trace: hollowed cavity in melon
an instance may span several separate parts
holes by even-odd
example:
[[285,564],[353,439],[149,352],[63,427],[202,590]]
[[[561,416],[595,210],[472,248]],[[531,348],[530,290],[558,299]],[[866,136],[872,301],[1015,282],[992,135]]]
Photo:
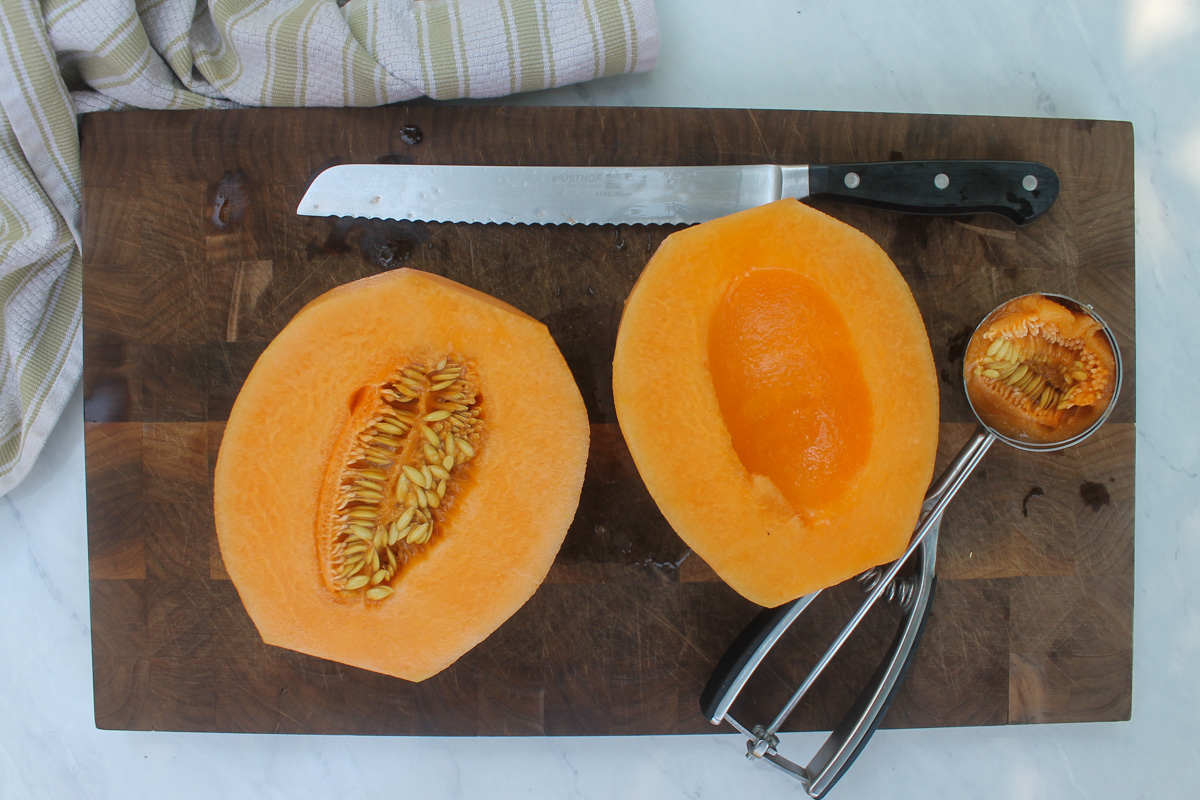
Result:
[[908,542],[932,473],[938,434],[938,388],[924,322],[904,279],[881,249],[860,232],[794,200],[784,200],[677,232],[664,241],[634,288],[622,318],[614,361],[614,395],[621,428],[646,487],[675,531],[735,590],[761,605],[774,606],[897,557]]
[[733,280],[718,306],[708,333],[709,368],[722,416],[737,455],[750,474],[767,476],[799,516],[813,518],[840,496],[869,458],[874,431],[869,387],[854,353],[847,323],[831,297],[813,280],[792,269],[767,268],[751,270]]
[[577,507],[588,447],[588,419],[575,382],[544,325],[495,299],[445,279],[411,270],[398,270],[337,288],[307,305],[268,346],[245,381],[224,432],[214,482],[216,521],[222,557],[249,613],[265,642],[412,680],[421,680],[445,668],[504,622],[532,595],[550,567]]

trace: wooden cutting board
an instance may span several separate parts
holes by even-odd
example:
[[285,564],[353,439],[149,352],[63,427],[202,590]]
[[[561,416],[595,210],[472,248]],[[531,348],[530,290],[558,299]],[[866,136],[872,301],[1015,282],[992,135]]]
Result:
[[[1115,330],[1125,358],[1124,390],[1110,422],[1086,443],[1065,452],[1035,455],[996,445],[954,501],[941,528],[938,593],[920,652],[885,724],[900,727],[1129,719],[1131,708],[1135,428],[1133,131],[1127,122],[744,110],[457,107],[424,105],[369,109],[125,112],[88,115],[83,122],[85,418],[95,713],[100,728],[375,734],[613,734],[706,732],[697,699],[715,663],[758,609],[728,590],[668,527],[636,474],[616,423],[610,385],[611,355],[623,302],[651,253],[673,229],[635,226],[545,227],[434,224],[297,217],[293,211],[308,181],[323,167],[341,162],[645,165],[832,162],[953,157],[1037,160],[1056,168],[1063,186],[1058,202],[1044,218],[1022,229],[998,217],[928,218],[814,202],[875,238],[905,273],[923,310],[942,383],[939,471],[973,429],[958,378],[965,340],[974,325],[1001,300],[1030,291],[1056,291],[1093,304]],[[223,569],[211,512],[212,470],[228,411],[257,354],[303,304],[335,285],[401,265],[436,272],[495,295],[546,322],[567,357],[589,409],[593,445],[579,512],[546,583],[509,622],[447,671],[418,685],[262,644]],[[739,719],[762,722],[862,598],[856,586],[833,590],[754,682]],[[788,724],[793,729],[829,728],[849,705],[891,640],[898,612],[886,607],[872,616]]]

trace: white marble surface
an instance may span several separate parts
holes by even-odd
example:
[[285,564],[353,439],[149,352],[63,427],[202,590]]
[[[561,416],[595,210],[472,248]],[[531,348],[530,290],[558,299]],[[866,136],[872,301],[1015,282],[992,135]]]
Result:
[[[1200,789],[1200,615],[1194,578],[1200,568],[1200,450],[1195,425],[1200,294],[1200,3],[1195,0],[906,0],[744,0],[659,0],[662,46],[661,65],[651,74],[610,79],[518,99],[533,103],[797,108],[1122,119],[1134,122],[1136,139],[1138,386],[1136,593],[1133,714],[1127,723],[880,732],[833,797],[1195,797]],[[705,798],[803,796],[790,778],[742,759],[742,739],[732,736],[571,739],[443,739],[220,735],[98,732],[93,723],[85,530],[81,398],[78,391],[31,476],[0,504],[0,798],[137,797],[161,792],[173,797],[311,796],[396,790],[425,797]],[[805,759],[821,738],[816,734],[785,736],[787,751]]]

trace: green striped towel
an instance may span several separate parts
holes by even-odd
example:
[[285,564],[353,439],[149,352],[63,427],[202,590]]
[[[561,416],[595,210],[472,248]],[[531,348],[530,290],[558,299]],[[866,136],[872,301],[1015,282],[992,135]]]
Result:
[[193,109],[244,106],[371,106],[425,96],[441,99],[498,96],[649,69],[657,60],[658,36],[654,0],[163,0],[0,0],[0,496],[24,478],[81,376],[81,170],[76,114],[126,108]]

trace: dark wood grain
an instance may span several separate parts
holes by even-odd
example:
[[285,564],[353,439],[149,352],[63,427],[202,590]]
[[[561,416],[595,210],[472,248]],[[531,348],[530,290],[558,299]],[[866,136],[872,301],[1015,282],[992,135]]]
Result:
[[[925,317],[941,381],[941,466],[969,436],[973,422],[958,380],[965,338],[983,315],[1004,299],[1029,291],[1057,291],[1091,303],[1116,331],[1125,359],[1125,390],[1103,431],[1074,450],[1037,455],[996,446],[947,511],[940,540],[938,593],[922,648],[885,724],[907,727],[1127,719],[1131,712],[1135,409],[1132,128],[1119,122],[742,110],[456,107],[429,105],[375,109],[90,114],[83,123],[85,384],[88,517],[96,722],[101,728],[418,735],[547,735],[705,732],[697,698],[719,656],[758,609],[729,590],[665,523],[630,460],[613,411],[610,360],[623,303],[645,263],[672,228],[632,226],[547,227],[459,225],[298,217],[293,211],[306,185],[322,167],[341,162],[654,165],[960,158],[1037,159],[1058,170],[1061,198],[1044,218],[1022,229],[998,217],[917,217],[813,201],[878,240],[908,279]],[[305,303],[333,286],[400,265],[436,272],[491,293],[547,323],[581,388],[592,424],[592,448],[579,512],[547,580],[528,604],[494,634],[443,673],[417,685],[263,644],[226,576],[213,529],[210,480],[226,417],[244,378],[267,343]],[[853,585],[830,590],[757,676],[738,710],[756,721],[772,713],[862,596]],[[899,612],[889,607],[874,612],[788,724],[795,729],[829,728],[852,701],[893,635]],[[421,128],[420,144],[405,144],[401,126]]]

